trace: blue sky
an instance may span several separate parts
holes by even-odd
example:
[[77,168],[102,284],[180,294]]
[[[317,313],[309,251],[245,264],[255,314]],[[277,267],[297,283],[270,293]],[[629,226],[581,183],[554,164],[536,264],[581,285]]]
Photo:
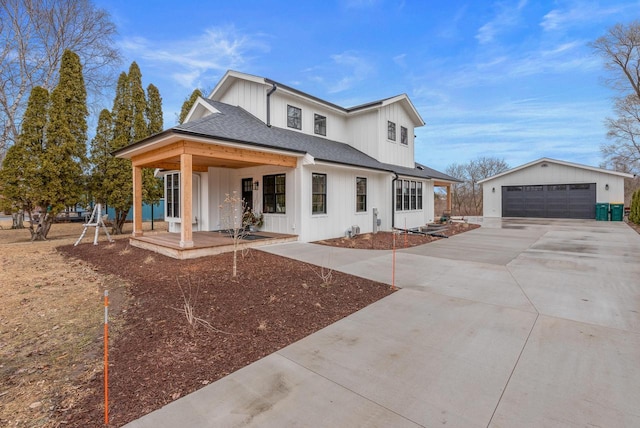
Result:
[[100,0],[95,3],[110,12],[119,32],[117,42],[125,59],[124,71],[134,59],[141,68],[144,84],[154,83],[162,92],[166,128],[173,126],[183,101],[197,86],[208,93],[228,69],[267,77],[329,101],[347,107],[403,93],[408,95],[427,124],[416,130],[416,160],[442,171],[451,163],[463,163],[483,155],[502,158],[513,167],[545,156],[598,167],[602,160],[599,146],[607,140],[604,119],[611,114],[613,91],[604,85],[605,72],[601,58],[595,56],[588,45],[614,24],[640,19],[640,1],[524,1],[432,1],[338,0],[312,1],[164,1]]

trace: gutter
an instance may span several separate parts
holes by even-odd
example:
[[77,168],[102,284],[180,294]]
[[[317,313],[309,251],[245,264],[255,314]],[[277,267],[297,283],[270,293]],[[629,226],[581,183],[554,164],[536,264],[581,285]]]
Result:
[[392,197],[391,198],[391,220],[392,232],[395,228],[395,184],[398,179],[399,178],[397,173],[396,172],[392,172],[395,176],[392,181],[391,192]]
[[266,123],[267,127],[271,127],[270,116],[270,96],[277,90],[277,86],[275,82],[274,81],[272,88],[268,91],[266,95],[267,99],[266,112]]

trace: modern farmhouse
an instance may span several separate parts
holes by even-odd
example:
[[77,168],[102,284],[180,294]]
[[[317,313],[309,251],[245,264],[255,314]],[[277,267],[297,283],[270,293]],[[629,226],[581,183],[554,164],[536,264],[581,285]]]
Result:
[[434,186],[446,187],[450,205],[450,186],[456,179],[417,163],[415,159],[414,130],[425,123],[408,97],[404,94],[349,108],[344,108],[269,79],[228,70],[207,99],[199,98],[190,111],[184,123],[119,150],[117,157],[131,159],[134,179],[134,238],[142,236],[141,217],[142,195],[141,168],[158,168],[165,179],[166,218],[170,232],[180,233],[179,247],[194,247],[194,232],[221,230],[220,207],[226,194],[236,191],[254,212],[265,214],[262,231],[293,235],[303,242],[342,236],[359,227],[360,233],[422,226],[434,220]]

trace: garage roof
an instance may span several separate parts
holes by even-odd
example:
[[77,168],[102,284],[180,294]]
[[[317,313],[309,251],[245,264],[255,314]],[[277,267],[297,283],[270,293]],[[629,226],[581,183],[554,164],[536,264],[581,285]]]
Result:
[[633,174],[615,171],[579,164],[544,157],[539,159],[495,175],[479,181],[478,180],[478,185],[492,180],[538,164],[545,163],[552,163],[565,166],[588,170],[596,172],[619,176],[626,178],[634,178]]

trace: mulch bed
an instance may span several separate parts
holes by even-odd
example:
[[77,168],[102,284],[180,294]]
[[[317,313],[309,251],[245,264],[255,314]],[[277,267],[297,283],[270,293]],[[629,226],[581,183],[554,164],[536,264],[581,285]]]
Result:
[[[85,261],[98,273],[117,275],[132,284],[126,290],[129,304],[114,313],[115,324],[120,326],[110,348],[110,426],[121,426],[227,375],[304,337],[392,293],[390,286],[333,271],[331,284],[324,284],[318,267],[255,250],[238,259],[238,277],[231,277],[232,253],[190,260],[176,260],[141,249],[129,247],[126,239],[112,244],[65,246],[57,248],[62,254]],[[87,384],[78,387],[92,391],[87,398],[57,413],[61,426],[78,427],[103,426],[103,377],[101,371]],[[185,299],[190,300],[196,315],[211,325],[212,329],[202,325],[192,328],[179,310],[184,307]]]
[[[392,249],[394,245],[394,234],[391,232],[379,232],[375,234],[370,233],[358,235],[353,238],[338,238],[314,242],[318,244],[346,248],[386,250]],[[395,235],[395,246],[397,249],[417,246],[445,238],[432,235],[423,235],[407,233],[399,233]],[[475,229],[481,225],[465,223],[452,223],[447,225],[448,226],[437,234],[447,237]]]

